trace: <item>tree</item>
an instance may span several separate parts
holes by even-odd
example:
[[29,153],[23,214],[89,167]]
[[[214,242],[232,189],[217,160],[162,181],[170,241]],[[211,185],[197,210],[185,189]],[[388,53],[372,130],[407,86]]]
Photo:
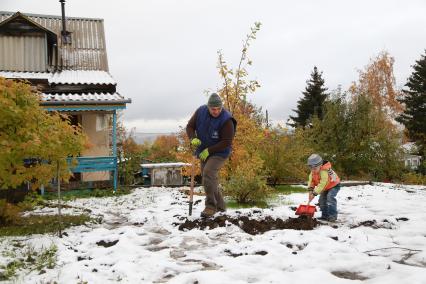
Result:
[[285,129],[279,126],[266,131],[260,151],[270,182],[274,185],[283,181],[292,182],[306,179],[306,159],[312,151],[312,150],[303,139],[299,131],[292,133]]
[[233,151],[228,164],[224,168],[223,175],[227,181],[224,184],[225,192],[241,203],[260,201],[267,197],[268,191],[266,184],[266,173],[260,153],[263,135],[263,116],[261,110],[248,101],[248,96],[254,93],[260,85],[256,80],[249,80],[247,67],[252,65],[252,61],[248,58],[248,49],[251,43],[256,37],[257,33],[260,29],[261,23],[256,23],[244,40],[238,67],[234,70],[229,68],[224,59],[222,52],[218,52],[219,56],[218,65],[219,73],[224,82],[222,88],[217,92],[222,98],[226,107],[232,114],[238,123],[236,135],[233,144]]
[[307,85],[303,93],[304,97],[299,100],[297,104],[297,109],[292,111],[296,112],[296,116],[290,116],[290,119],[294,122],[288,124],[294,127],[303,127],[307,126],[312,118],[316,116],[320,119],[324,118],[323,117],[323,105],[328,95],[326,92],[328,90],[324,86],[324,80],[322,77],[322,73],[318,72],[316,65],[312,71],[310,80],[306,81]]
[[385,113],[390,119],[394,119],[402,110],[402,106],[398,100],[401,96],[401,94],[396,87],[396,82],[393,71],[394,58],[390,56],[388,52],[383,51],[367,65],[363,71],[359,71],[359,81],[355,83],[355,81],[350,88],[350,92],[354,95],[365,95],[371,98],[373,105]]
[[373,104],[371,97],[364,95],[359,95],[350,100],[346,99],[346,94],[336,92],[332,98],[325,105],[325,113],[323,121],[316,118],[312,121],[312,127],[304,130],[304,134],[314,150],[322,154],[323,158],[333,162],[337,171],[344,177],[354,178],[355,177],[370,178],[378,180],[398,178],[402,170],[401,151],[399,144],[399,134],[386,115]]
[[48,184],[50,180],[56,176],[57,165],[59,165],[61,179],[67,181],[71,175],[70,166],[66,157],[76,157],[84,148],[87,141],[79,126],[71,125],[68,116],[54,112],[47,112],[39,106],[40,97],[29,84],[0,78],[0,188],[16,187],[25,182],[31,182],[35,188],[43,184]]
[[149,157],[151,159],[158,162],[167,162],[176,161],[176,154],[178,147],[179,143],[178,138],[176,135],[162,135],[157,137],[153,144],[151,148],[151,153]]
[[405,85],[407,89],[403,89],[403,97],[400,101],[404,104],[405,108],[404,112],[400,114],[396,120],[405,125],[409,138],[416,142],[420,147],[420,151],[425,161],[426,143],[426,53],[419,58],[421,59],[416,61],[416,64],[412,66],[414,70],[408,79],[408,81]]
[[134,138],[134,129],[131,129],[128,133],[122,122],[119,118],[117,125],[117,156],[119,160],[118,167],[118,177],[121,185],[130,185],[135,183],[135,174],[141,170],[141,158],[148,156],[146,145],[141,145],[137,144]]
[[[225,192],[239,202],[245,203],[246,202],[259,201],[267,197],[268,189],[266,185],[266,172],[260,154],[259,150],[261,146],[263,134],[263,121],[261,110],[248,100],[248,96],[253,93],[260,86],[257,81],[248,79],[248,74],[247,67],[251,65],[252,61],[248,58],[247,52],[252,40],[256,39],[256,35],[260,28],[261,23],[255,23],[250,32],[243,43],[240,59],[237,68],[233,69],[229,68],[225,60],[222,52],[218,50],[218,69],[220,77],[223,79],[223,85],[217,92],[221,97],[224,104],[225,108],[229,110],[238,123],[237,129],[232,148],[232,153],[228,163],[222,168],[221,175],[225,180],[224,186]],[[191,150],[188,146],[189,142],[185,136],[183,130],[179,134],[180,147],[179,145],[178,157],[190,163],[194,160],[191,157]]]

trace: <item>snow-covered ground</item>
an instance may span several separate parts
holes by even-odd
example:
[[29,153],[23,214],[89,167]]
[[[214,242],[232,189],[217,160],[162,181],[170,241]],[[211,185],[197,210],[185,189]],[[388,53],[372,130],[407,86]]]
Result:
[[[19,238],[3,238],[0,243],[0,252],[11,250],[11,242],[18,239],[35,247],[48,247],[54,243],[58,248],[57,266],[40,275],[38,271],[20,271],[16,283],[143,283],[299,283],[422,283],[426,283],[426,188],[419,186],[400,186],[392,184],[376,184],[363,186],[343,187],[338,196],[340,216],[338,222],[320,226],[311,231],[273,230],[260,235],[249,235],[235,225],[209,230],[180,231],[174,223],[182,223],[189,212],[185,196],[180,193],[178,188],[160,188],[138,189],[130,195],[108,198],[82,199],[67,203],[73,207],[90,209],[92,216],[103,216],[104,223],[66,229],[67,236],[60,238],[50,235],[37,235]],[[284,219],[295,216],[291,207],[306,201],[307,194],[281,195],[273,207],[253,214],[253,218],[260,218],[267,215]],[[194,207],[193,218],[197,218],[203,207],[203,202],[198,202]],[[226,213],[237,216],[237,211],[244,213],[253,212],[253,209],[230,210]],[[8,260],[3,252],[0,256],[0,265]],[[77,213],[79,209],[64,209],[64,213]],[[204,200],[203,196],[195,196],[195,201]],[[112,246],[106,247],[98,244],[102,241]],[[42,214],[54,209],[39,209]]]

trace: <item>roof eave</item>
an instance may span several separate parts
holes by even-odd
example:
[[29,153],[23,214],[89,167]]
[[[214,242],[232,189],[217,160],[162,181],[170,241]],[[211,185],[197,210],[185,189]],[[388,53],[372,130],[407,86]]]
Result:
[[131,99],[124,99],[124,100],[104,101],[46,101],[40,102],[41,107],[42,106],[59,106],[78,105],[112,105],[123,104],[127,104],[131,103]]

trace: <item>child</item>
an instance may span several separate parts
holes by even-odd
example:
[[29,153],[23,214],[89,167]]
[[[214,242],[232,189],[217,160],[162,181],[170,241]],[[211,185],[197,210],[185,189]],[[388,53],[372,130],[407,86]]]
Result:
[[337,210],[337,203],[336,196],[340,189],[340,179],[337,175],[331,168],[331,163],[322,159],[318,154],[312,154],[308,159],[307,163],[311,170],[308,181],[309,199],[309,203],[316,195],[320,194],[319,202],[322,215],[319,219],[333,222],[337,220],[338,213]]

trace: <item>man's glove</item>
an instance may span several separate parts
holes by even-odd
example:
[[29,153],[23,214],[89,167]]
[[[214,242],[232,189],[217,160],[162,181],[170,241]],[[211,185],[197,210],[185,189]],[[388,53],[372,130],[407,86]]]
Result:
[[190,143],[191,143],[192,146],[197,147],[202,143],[200,139],[196,138],[193,138]]
[[209,155],[208,148],[204,149],[199,155],[199,158],[203,161],[205,161]]

